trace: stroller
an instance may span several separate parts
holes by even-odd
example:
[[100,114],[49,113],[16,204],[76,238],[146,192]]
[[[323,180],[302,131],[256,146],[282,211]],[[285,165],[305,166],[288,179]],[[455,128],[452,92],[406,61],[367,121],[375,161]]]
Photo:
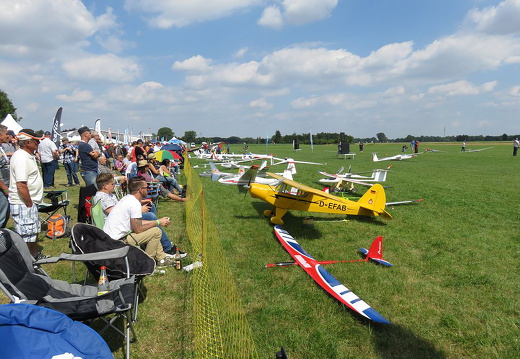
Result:
[[[132,325],[131,314],[135,297],[135,277],[128,275],[123,278],[109,282],[109,292],[98,296],[98,285],[89,285],[71,284],[65,281],[50,278],[39,265],[53,263],[63,260],[81,261],[88,260],[124,258],[128,256],[129,248],[122,248],[101,253],[94,253],[86,255],[62,254],[58,257],[48,258],[35,262],[22,238],[16,233],[7,229],[0,229],[0,288],[13,303],[22,302],[56,310],[77,321],[88,321],[99,319],[104,321],[105,325],[100,334],[110,327],[124,337],[126,346],[126,357],[130,358],[130,348],[131,334],[135,341],[136,335]],[[120,317],[124,322],[124,331],[119,330],[113,323]]]

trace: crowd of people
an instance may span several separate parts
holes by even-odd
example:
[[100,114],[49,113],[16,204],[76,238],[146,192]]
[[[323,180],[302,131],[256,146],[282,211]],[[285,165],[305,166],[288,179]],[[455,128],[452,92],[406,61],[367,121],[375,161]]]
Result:
[[[37,259],[43,256],[38,250],[37,240],[41,227],[38,210],[38,205],[42,203],[45,190],[52,190],[56,188],[54,176],[60,161],[66,172],[67,182],[66,187],[80,185],[78,171],[86,187],[96,185],[97,192],[93,199],[93,203],[100,201],[105,218],[103,230],[114,240],[121,240],[132,245],[140,246],[151,257],[155,259],[158,267],[172,266],[174,256],[182,258],[187,255],[171,242],[164,229],[172,224],[168,217],[158,217],[156,207],[152,204],[148,195],[148,189],[153,183],[163,197],[176,201],[185,202],[185,189],[176,181],[180,170],[180,164],[166,159],[160,162],[156,160],[155,152],[160,151],[161,143],[145,143],[140,139],[128,145],[111,142],[103,143],[98,133],[85,126],[78,129],[80,140],[73,144],[67,137],[61,137],[61,145],[57,146],[51,139],[51,133],[46,131],[42,136],[31,129],[23,129],[16,134],[0,124],[0,198],[0,227],[5,228],[9,219],[13,219],[14,229],[27,243],[31,255]],[[124,191],[122,198],[118,199],[114,194],[115,184],[119,184]]]

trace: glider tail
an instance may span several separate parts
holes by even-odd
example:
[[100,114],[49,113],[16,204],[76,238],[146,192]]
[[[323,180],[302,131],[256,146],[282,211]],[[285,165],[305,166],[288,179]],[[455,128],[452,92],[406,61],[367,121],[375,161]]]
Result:
[[371,154],[374,156],[372,156],[373,162],[375,162],[379,161],[379,160],[376,153]]
[[220,172],[213,162],[209,162],[212,173],[211,177],[212,179],[212,181],[214,181],[218,180],[221,174]]
[[386,170],[379,169],[374,171],[374,180],[377,182],[382,182],[386,181],[387,171],[388,170]]
[[250,184],[250,183],[255,181],[256,177],[259,167],[258,165],[253,165],[240,177],[239,182],[246,182]]
[[392,216],[385,210],[386,202],[386,195],[384,189],[381,185],[377,183],[372,186],[357,202],[360,206],[359,215],[376,216],[380,216],[386,219],[392,219]]
[[384,259],[383,258],[383,238],[384,237],[380,236],[376,238],[375,238],[371,245],[369,250],[368,251],[364,248],[360,248],[361,252],[366,255],[366,260],[372,260],[380,264],[387,266],[393,266],[392,264]]

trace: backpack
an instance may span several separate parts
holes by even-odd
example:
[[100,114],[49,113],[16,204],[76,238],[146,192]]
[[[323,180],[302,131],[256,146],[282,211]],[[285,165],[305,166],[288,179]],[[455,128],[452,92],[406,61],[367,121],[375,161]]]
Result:
[[69,216],[65,216],[60,214],[54,214],[48,219],[48,223],[46,236],[53,239],[53,240],[57,238],[69,236],[70,235],[70,231],[68,227]]

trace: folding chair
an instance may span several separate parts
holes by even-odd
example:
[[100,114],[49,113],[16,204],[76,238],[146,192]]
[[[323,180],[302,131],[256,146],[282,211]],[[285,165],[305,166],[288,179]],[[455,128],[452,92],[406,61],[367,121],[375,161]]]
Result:
[[161,195],[160,186],[161,186],[160,182],[157,182],[153,181],[151,182],[147,182],[148,190],[148,198],[150,198],[157,208],[158,207],[158,203],[160,195]]
[[69,203],[67,190],[61,190],[57,191],[44,191],[44,201],[38,205],[38,212],[44,214],[42,218],[40,215],[40,221],[42,225],[46,225],[51,217],[57,212],[61,209],[63,209],[65,218],[69,221],[69,217],[67,214],[67,207]]
[[[40,267],[41,264],[54,263],[63,260],[81,261],[88,260],[92,261],[104,258],[111,260],[120,259],[128,262],[129,249],[125,248],[99,253],[94,253],[86,255],[62,254],[58,257],[48,258],[35,262],[22,238],[16,233],[7,229],[0,229],[0,288],[7,296],[11,302],[26,302],[58,311],[77,321],[89,321],[97,319],[102,319],[106,323],[100,334],[110,327],[124,337],[126,346],[126,358],[130,359],[130,341],[136,339],[136,334],[133,328],[131,316],[135,294],[135,277],[128,275],[122,279],[112,280],[109,284],[109,292],[99,296],[97,285],[87,285],[71,284],[65,281],[50,278]],[[124,331],[120,330],[113,324],[118,318],[122,318],[124,323]]]
[[119,240],[114,240],[102,230],[92,225],[77,223],[72,229],[71,241],[70,246],[74,254],[79,254],[100,253],[116,249],[127,248],[128,252],[127,261],[119,259],[100,260],[96,259],[84,262],[90,275],[97,281],[99,277],[101,266],[106,266],[109,280],[115,280],[129,276],[135,277],[135,283],[136,289],[134,293],[133,321],[137,321],[138,307],[140,298],[143,297],[143,280],[145,276],[153,274],[155,267],[155,261],[139,248],[125,243]]
[[100,229],[103,229],[105,220],[104,218],[104,214],[101,201],[98,201],[92,205],[90,209],[90,213],[93,225]]

